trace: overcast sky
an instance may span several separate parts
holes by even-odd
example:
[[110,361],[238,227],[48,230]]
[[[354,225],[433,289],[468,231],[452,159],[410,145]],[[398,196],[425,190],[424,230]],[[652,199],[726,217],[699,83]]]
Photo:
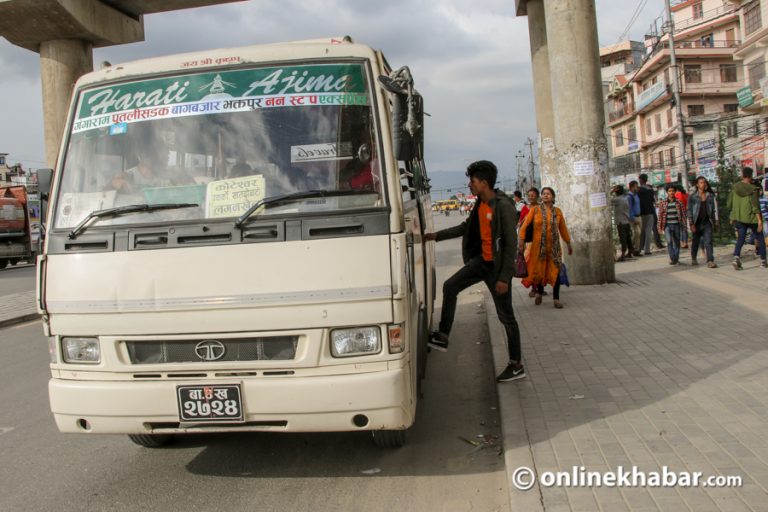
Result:
[[[524,148],[526,137],[536,138],[527,19],[515,17],[513,0],[282,0],[255,0],[145,16],[145,42],[98,49],[93,53],[95,66],[105,59],[114,64],[136,59],[190,51],[351,34],[354,40],[382,50],[392,66],[410,65],[417,87],[425,98],[425,109],[433,116],[426,121],[426,162],[430,172],[463,170],[469,162],[482,158],[495,161],[504,175],[512,172],[517,151]],[[25,168],[45,167],[38,54],[14,46],[0,37],[0,152],[7,152],[9,163],[21,162]],[[641,41],[651,22],[663,13],[664,0],[596,0],[600,45],[615,44],[630,22],[636,7],[644,5],[628,36]]]

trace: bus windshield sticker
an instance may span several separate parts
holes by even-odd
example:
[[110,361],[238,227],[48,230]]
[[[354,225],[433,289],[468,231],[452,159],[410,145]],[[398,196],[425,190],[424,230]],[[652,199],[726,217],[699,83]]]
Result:
[[206,197],[206,218],[236,217],[241,215],[248,210],[251,206],[265,197],[265,181],[264,176],[259,174],[245,177],[222,180],[208,183]]
[[117,124],[194,115],[247,111],[264,108],[330,105],[369,105],[362,65],[357,64],[329,64],[319,65],[276,67],[202,73],[119,84],[85,91],[80,96],[72,133],[81,132]]
[[307,144],[291,146],[291,163],[346,160],[352,159],[352,147],[351,143],[337,143],[333,142],[322,144]]

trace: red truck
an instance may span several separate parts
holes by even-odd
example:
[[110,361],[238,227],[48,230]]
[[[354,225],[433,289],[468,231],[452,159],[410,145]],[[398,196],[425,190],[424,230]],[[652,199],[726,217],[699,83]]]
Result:
[[9,265],[14,265],[20,261],[35,262],[35,258],[39,250],[39,237],[36,224],[39,224],[39,211],[34,211],[35,207],[39,209],[39,201],[31,200],[24,185],[0,187],[0,270]]

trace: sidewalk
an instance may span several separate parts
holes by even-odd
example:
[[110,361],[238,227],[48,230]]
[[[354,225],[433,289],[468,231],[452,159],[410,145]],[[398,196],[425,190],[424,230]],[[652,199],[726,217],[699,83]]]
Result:
[[[759,259],[744,256],[744,270],[738,273],[731,268],[728,248],[721,248],[716,258],[721,268],[691,267],[689,255],[684,255],[680,266],[670,266],[665,252],[616,265],[617,283],[599,286],[572,286],[561,290],[562,310],[553,309],[551,294],[537,307],[517,279],[513,286],[513,302],[521,330],[527,379],[498,385],[511,510],[582,511],[767,510],[768,504],[768,270],[758,268]],[[701,471],[706,478],[711,475],[742,476],[741,488],[666,487],[596,488],[534,487],[526,492],[517,490],[512,481],[514,471],[523,466],[542,472],[572,471],[573,466],[603,472],[636,466],[642,471]],[[485,295],[496,368],[499,372],[507,363],[506,343],[490,297]]]
[[32,290],[18,293],[0,296],[0,328],[3,328],[20,323],[37,319],[39,316],[36,310],[35,301],[35,291]]

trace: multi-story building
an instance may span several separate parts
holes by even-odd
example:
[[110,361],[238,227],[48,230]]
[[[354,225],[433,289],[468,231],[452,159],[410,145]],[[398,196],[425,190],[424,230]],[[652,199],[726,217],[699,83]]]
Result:
[[688,161],[690,177],[702,172],[713,178],[714,172],[713,158],[717,154],[710,140],[719,138],[714,134],[718,126],[739,115],[737,93],[743,86],[744,71],[734,62],[734,55],[740,43],[739,5],[727,0],[677,0],[672,8],[675,31],[675,52],[679,73],[685,137],[685,155],[681,154],[678,136],[678,122],[673,97],[673,81],[669,35],[646,37],[647,52],[643,64],[636,72],[628,76],[627,85],[616,87],[614,94],[616,105],[628,105],[610,112],[608,125],[616,159],[623,157],[624,162],[616,162],[616,171],[635,170],[623,173],[628,176],[647,172],[657,184],[678,180],[685,167],[684,155]]
[[645,52],[645,47],[642,42],[629,40],[600,49],[601,68],[605,105],[606,127],[618,120],[625,120],[620,129],[616,128],[607,130],[608,150],[610,161],[609,170],[610,174],[625,174],[632,171],[638,165],[637,158],[637,139],[634,127],[634,120],[630,119],[630,115],[634,112],[634,101],[628,77],[642,65]]
[[768,78],[766,78],[766,63],[768,59],[768,5],[760,0],[741,0],[736,2],[740,5],[740,20],[743,34],[741,44],[736,50],[734,57],[742,68],[746,81],[744,89],[740,97],[740,110],[743,116],[742,121],[738,127],[743,139],[741,164],[752,167],[760,173],[764,175],[766,162],[766,133],[768,113]]

